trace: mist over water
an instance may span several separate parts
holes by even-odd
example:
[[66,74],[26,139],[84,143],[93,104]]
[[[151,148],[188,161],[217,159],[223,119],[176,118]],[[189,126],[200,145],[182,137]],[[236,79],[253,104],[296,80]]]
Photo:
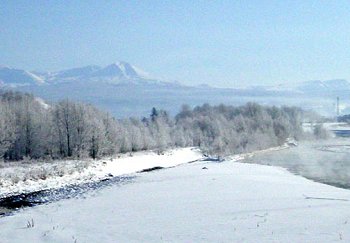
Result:
[[303,142],[296,147],[278,151],[258,154],[250,158],[248,158],[243,162],[277,166],[286,168],[293,173],[300,175],[312,180],[339,187],[350,189],[350,137],[344,138],[337,137],[333,139]]

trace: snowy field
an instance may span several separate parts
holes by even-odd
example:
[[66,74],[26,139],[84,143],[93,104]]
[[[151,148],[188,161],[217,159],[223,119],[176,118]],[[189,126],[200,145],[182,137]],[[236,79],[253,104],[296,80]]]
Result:
[[22,210],[12,216],[0,218],[0,242],[151,242],[338,242],[350,242],[350,191],[314,182],[292,174],[281,168],[227,161],[220,163],[209,163],[199,162],[168,169],[139,174],[133,182],[122,186],[113,186],[91,192],[83,198],[65,200]]
[[[141,152],[119,156],[117,158],[93,161],[65,161],[63,167],[57,167],[61,162],[52,164],[44,163],[26,168],[19,164],[17,170],[14,166],[2,168],[0,176],[0,198],[8,195],[31,192],[53,188],[60,188],[70,185],[102,180],[114,176],[129,175],[133,178],[125,184],[112,183],[94,190],[89,190],[79,196],[33,207],[21,209],[10,216],[0,218],[0,242],[151,242],[350,242],[350,191],[315,182],[294,174],[299,174],[311,179],[341,186],[338,181],[348,183],[350,177],[349,138],[334,138],[324,141],[304,142],[295,147],[286,145],[252,153],[230,156],[223,162],[205,162],[201,152],[194,148],[189,148],[169,150],[160,155],[154,152]],[[146,173],[135,173],[153,167],[169,168]],[[54,171],[47,179],[40,176],[41,170]],[[337,124],[326,128],[337,127],[345,125]]]
[[120,154],[116,158],[108,159],[80,161],[70,160],[72,161],[57,161],[41,163],[32,163],[14,162],[7,164],[5,162],[0,170],[0,198],[23,193],[28,193],[43,190],[59,188],[69,185],[76,184],[80,184],[88,182],[98,181],[115,176],[124,175],[155,167],[170,167],[204,158],[202,154],[197,148],[179,148],[168,150],[161,154],[157,154],[156,152],[148,151],[124,154]]

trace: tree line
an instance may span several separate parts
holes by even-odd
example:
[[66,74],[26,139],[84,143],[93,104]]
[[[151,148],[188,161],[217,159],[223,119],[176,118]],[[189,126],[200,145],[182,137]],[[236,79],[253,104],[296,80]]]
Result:
[[171,117],[166,111],[153,108],[149,116],[141,119],[134,118],[122,119],[117,119],[91,105],[65,100],[48,105],[34,96],[17,92],[1,92],[0,97],[0,158],[8,161],[28,158],[33,159],[52,159],[75,158],[96,158],[135,151],[155,149],[159,151],[172,147],[178,147],[197,146],[209,154],[216,155],[224,155],[262,149],[282,144],[289,137],[300,138],[303,134],[301,126],[303,111],[295,107],[267,107],[252,103],[237,107],[224,105],[212,106],[206,104],[192,108],[184,104],[177,116]]

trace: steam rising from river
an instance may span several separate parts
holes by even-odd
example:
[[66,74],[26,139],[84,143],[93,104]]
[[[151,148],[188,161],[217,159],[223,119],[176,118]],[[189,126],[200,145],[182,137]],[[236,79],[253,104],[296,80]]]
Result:
[[345,188],[350,188],[350,138],[331,138],[333,139],[318,141],[306,142],[299,144],[299,146],[288,149],[270,153],[258,154],[252,158],[248,158],[245,162],[285,167],[292,172],[313,180]]

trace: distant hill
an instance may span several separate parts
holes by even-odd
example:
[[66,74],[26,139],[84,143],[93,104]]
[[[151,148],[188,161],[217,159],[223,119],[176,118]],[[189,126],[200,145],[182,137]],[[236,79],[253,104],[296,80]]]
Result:
[[323,95],[337,95],[337,94],[341,96],[344,93],[348,94],[350,90],[350,84],[347,80],[341,79],[333,79],[335,80],[330,80],[322,81],[318,80],[312,81],[307,81],[300,84],[297,88],[299,90],[306,94]]
[[292,85],[266,86],[254,86],[246,88],[215,88],[207,85],[193,86],[184,85],[178,82],[169,82],[154,78],[146,72],[126,62],[121,61],[102,67],[93,65],[54,72],[45,72],[29,71],[0,66],[0,86],[5,89],[13,89],[32,93],[49,101],[54,101],[66,98],[91,103],[111,112],[117,117],[132,116],[144,116],[148,115],[150,107],[156,107],[166,109],[174,113],[178,111],[182,104],[197,105],[204,103],[218,104],[222,103],[234,105],[239,105],[251,101],[257,102],[268,105],[297,105],[309,109],[313,109],[323,114],[334,114],[335,97],[340,96],[342,103],[342,110],[350,107],[345,98],[350,97],[350,83],[346,80],[307,81]]
[[23,70],[6,67],[0,67],[0,79],[2,85],[14,87],[18,86],[39,85],[46,84],[46,85],[69,82],[87,81],[110,82],[118,83],[125,82],[148,82],[152,81],[155,82],[155,80],[151,79],[147,73],[126,62],[117,62],[105,67],[101,67],[94,65],[70,69],[54,72],[31,72]]
[[33,73],[24,70],[16,69],[4,66],[0,66],[0,84],[3,86],[15,87],[19,86],[36,85],[40,85],[44,83],[45,81],[39,76]]

